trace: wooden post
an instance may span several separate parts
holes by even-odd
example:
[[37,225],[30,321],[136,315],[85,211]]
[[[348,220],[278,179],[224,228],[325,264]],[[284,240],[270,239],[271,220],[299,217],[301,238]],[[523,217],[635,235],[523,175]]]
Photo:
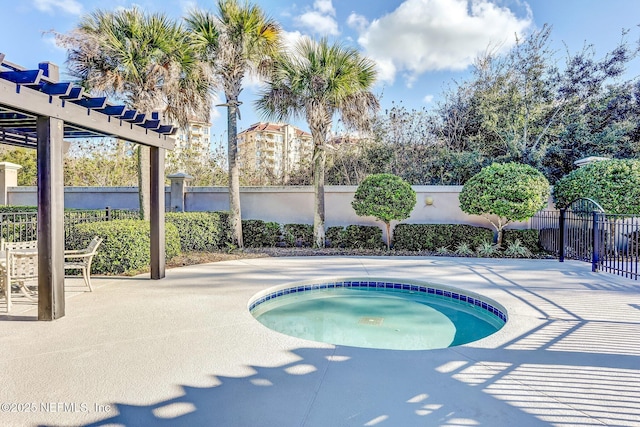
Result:
[[64,283],[64,198],[63,175],[63,130],[64,122],[56,118],[39,116],[37,120],[37,170],[38,230],[38,320],[54,320],[64,316],[65,312]]
[[151,265],[151,279],[161,279],[165,277],[165,197],[164,174],[164,164],[165,150],[157,147],[150,147],[150,243]]

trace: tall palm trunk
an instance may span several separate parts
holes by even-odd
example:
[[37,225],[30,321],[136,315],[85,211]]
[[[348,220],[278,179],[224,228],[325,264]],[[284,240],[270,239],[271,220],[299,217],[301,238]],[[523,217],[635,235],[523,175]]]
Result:
[[228,134],[229,192],[230,222],[232,233],[232,243],[239,248],[243,248],[243,241],[241,217],[240,191],[239,176],[239,167],[237,161],[237,111],[238,105],[237,96],[231,96],[227,98],[228,128]]
[[314,237],[315,247],[325,247],[325,203],[324,190],[325,174],[326,152],[321,146],[315,145],[314,146],[313,160],[314,158],[313,171],[314,199]]
[[140,215],[140,219],[146,220],[150,220],[150,151],[149,147],[138,144],[137,154],[138,191]]

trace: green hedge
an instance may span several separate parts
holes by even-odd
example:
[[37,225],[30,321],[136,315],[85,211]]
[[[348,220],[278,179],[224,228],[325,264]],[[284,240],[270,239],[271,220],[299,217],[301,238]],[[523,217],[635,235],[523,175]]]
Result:
[[394,239],[393,248],[399,250],[406,250],[419,251],[423,250],[434,251],[440,248],[445,247],[452,250],[460,244],[465,242],[470,248],[475,248],[484,242],[492,242],[494,238],[494,233],[491,229],[463,224],[398,224],[394,231]]
[[279,243],[281,236],[281,232],[280,225],[275,222],[267,222],[260,220],[242,220],[243,236],[243,242],[245,247],[274,247]]
[[509,230],[504,230],[503,243],[502,247],[507,248],[509,244],[515,242],[518,238],[523,245],[533,253],[539,253],[543,251],[540,245],[539,234],[539,230],[531,230],[527,229],[523,230],[507,229]]
[[382,228],[375,226],[353,225],[348,225],[341,234],[340,241],[345,248],[354,249],[381,249],[385,247],[382,235]]
[[176,226],[179,234],[181,247],[183,251],[191,251],[212,252],[226,245],[229,230],[228,223],[228,216],[223,220],[220,212],[176,212],[174,213],[167,213],[165,217],[166,223],[170,223]]
[[376,226],[350,225],[345,228],[341,226],[333,226],[328,228],[325,233],[326,247],[333,248],[362,249],[381,249],[386,247],[382,239],[382,229]]
[[216,211],[211,213],[215,213],[219,216],[220,224],[220,232],[219,237],[220,247],[224,248],[230,243],[232,239],[232,235],[230,225],[230,212],[226,211]]
[[285,224],[283,227],[283,239],[287,247],[309,247],[313,245],[313,225],[307,224]]
[[[120,274],[137,271],[148,267],[150,263],[150,225],[148,221],[136,220],[116,220],[112,221],[78,224],[74,226],[74,232],[69,236],[68,249],[78,249],[86,247],[93,237],[97,235],[104,239],[92,263],[91,271],[95,274]],[[165,242],[166,260],[180,254],[180,240],[178,230],[172,223],[166,223],[165,228]]]
[[22,206],[18,205],[6,206],[2,205],[4,206],[0,206],[0,213],[11,213],[32,212],[37,212],[37,206]]
[[344,231],[344,227],[340,226],[333,226],[326,229],[325,237],[326,247],[333,248],[339,248],[344,247],[344,243],[342,241],[342,236]]

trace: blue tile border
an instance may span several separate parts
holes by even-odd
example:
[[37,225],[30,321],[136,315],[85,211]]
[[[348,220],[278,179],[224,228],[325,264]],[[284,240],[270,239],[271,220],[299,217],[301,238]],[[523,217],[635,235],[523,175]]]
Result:
[[263,296],[252,302],[249,306],[249,311],[253,311],[256,307],[265,302],[286,295],[290,294],[315,290],[341,288],[350,288],[385,289],[389,289],[421,293],[429,295],[433,295],[458,302],[463,302],[470,306],[474,306],[498,318],[506,323],[507,319],[507,315],[502,310],[479,298],[466,295],[460,292],[456,292],[435,287],[417,285],[404,283],[383,281],[356,281],[348,280],[306,285],[294,286],[290,288],[280,289]]

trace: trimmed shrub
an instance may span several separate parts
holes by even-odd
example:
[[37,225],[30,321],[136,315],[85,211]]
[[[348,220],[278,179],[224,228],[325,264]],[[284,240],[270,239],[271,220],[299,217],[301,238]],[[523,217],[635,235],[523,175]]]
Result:
[[466,243],[468,247],[475,248],[485,242],[492,242],[494,233],[490,229],[463,224],[398,224],[395,229],[394,234],[394,249],[401,250],[424,251],[435,251],[439,248],[447,248],[451,250],[455,249],[460,243]]
[[353,225],[348,225],[341,234],[340,239],[341,242],[345,248],[356,249],[382,249],[385,245],[382,236],[382,229],[375,226]]
[[385,224],[387,233],[387,248],[391,247],[391,231],[390,227],[391,221],[399,221],[409,217],[416,203],[416,194],[411,185],[400,177],[392,174],[381,173],[369,176],[359,184],[351,204],[358,216],[372,216],[381,221]]
[[344,247],[344,244],[342,238],[345,229],[341,226],[333,226],[328,228],[325,234],[326,242],[326,247],[337,248]]
[[[138,220],[115,220],[110,221],[78,224],[74,226],[74,231],[70,235],[68,245],[70,249],[78,249],[86,247],[91,240],[96,235],[104,239],[93,260],[91,271],[96,274],[121,274],[136,271],[148,267],[150,263],[150,225],[148,221]],[[172,223],[166,223],[165,228],[165,242],[166,260],[180,254],[180,239],[178,230]]]
[[218,212],[177,212],[173,213],[166,213],[165,218],[166,223],[170,223],[176,226],[179,234],[181,247],[183,251],[194,251],[209,252],[214,251],[225,245],[225,241],[223,239],[225,235],[224,225]]
[[506,247],[518,240],[520,241],[522,246],[526,247],[531,253],[539,253],[543,251],[540,245],[539,234],[539,230],[532,230],[528,229],[520,230],[509,230],[504,230],[503,242],[503,246]]
[[484,168],[465,183],[459,196],[460,206],[463,212],[473,215],[479,215],[485,217],[498,232],[497,243],[502,245],[503,231],[504,227],[511,222],[525,220],[532,217],[535,213],[544,208],[548,202],[550,191],[550,184],[541,172],[529,165],[510,162],[512,163],[495,163]]
[[244,247],[275,247],[281,239],[281,232],[280,225],[275,222],[267,222],[260,220],[242,220]]
[[307,224],[285,224],[283,227],[283,239],[287,247],[309,247],[313,245],[313,225]]
[[564,176],[554,185],[553,192],[554,201],[557,208],[565,208],[572,202],[580,198],[589,198],[599,203],[607,213],[618,214],[640,214],[640,160],[627,160],[608,160],[595,162],[575,170]]

